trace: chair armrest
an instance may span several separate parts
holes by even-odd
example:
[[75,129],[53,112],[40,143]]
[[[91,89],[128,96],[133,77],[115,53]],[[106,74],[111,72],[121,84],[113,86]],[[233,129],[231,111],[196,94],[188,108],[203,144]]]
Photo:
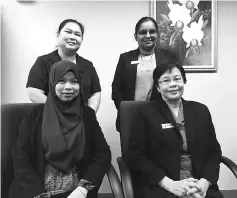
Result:
[[124,197],[127,198],[134,198],[134,196],[132,180],[130,172],[126,163],[122,157],[118,157],[117,160],[119,167],[121,177],[121,181],[124,194]]
[[116,172],[112,164],[110,164],[109,171],[108,169],[107,175],[109,182],[114,198],[124,198],[122,189],[120,181]]
[[221,157],[221,162],[224,164],[232,171],[236,178],[237,178],[237,165],[230,159],[224,156]]

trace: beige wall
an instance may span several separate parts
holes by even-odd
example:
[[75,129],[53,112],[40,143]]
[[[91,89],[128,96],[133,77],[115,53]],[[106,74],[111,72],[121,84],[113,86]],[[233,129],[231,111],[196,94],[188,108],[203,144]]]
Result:
[[[102,89],[102,101],[98,114],[98,119],[111,148],[113,156],[113,163],[117,169],[116,157],[120,156],[119,136],[115,129],[116,110],[111,99],[111,84],[118,59],[120,53],[136,48],[137,45],[133,37],[134,28],[135,24],[142,16],[149,15],[149,5],[148,1],[107,1],[103,2],[83,1],[64,1],[60,2],[52,1],[20,3],[14,0],[9,1],[3,0],[2,11],[2,35],[1,46],[2,76],[1,80],[2,84],[2,103],[29,102],[25,86],[29,70],[36,59],[36,57],[54,50],[56,30],[60,22],[66,18],[75,18],[85,24],[85,37],[81,48],[79,54],[93,62],[100,78]],[[206,104],[209,108],[211,112],[216,130],[217,137],[222,147],[223,154],[231,158],[237,163],[237,143],[236,145],[237,135],[236,114],[237,108],[235,103],[237,95],[236,81],[237,65],[237,52],[236,48],[237,40],[237,28],[234,24],[237,20],[237,2],[224,2],[218,2],[218,73],[187,74],[188,81],[185,92],[184,98],[199,101]],[[237,182],[227,169],[222,167],[219,185],[223,189],[237,189]],[[103,184],[101,191],[106,192],[110,191],[107,180]]]

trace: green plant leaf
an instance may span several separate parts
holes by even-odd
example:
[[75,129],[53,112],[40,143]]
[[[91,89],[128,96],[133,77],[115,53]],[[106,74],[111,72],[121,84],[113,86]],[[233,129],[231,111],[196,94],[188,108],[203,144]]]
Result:
[[177,30],[173,32],[170,38],[169,46],[173,46],[175,42],[175,41],[179,35],[178,33],[180,32]]
[[191,22],[195,20],[195,19],[198,15],[200,11],[199,9],[195,11],[192,16],[191,21]]
[[186,53],[185,57],[187,58],[189,56],[190,50],[192,48],[189,48]]
[[172,23],[170,19],[164,14],[160,14],[162,19],[164,20],[167,25],[171,24]]
[[202,26],[202,29],[204,29],[207,25],[209,21],[207,20],[205,20]]

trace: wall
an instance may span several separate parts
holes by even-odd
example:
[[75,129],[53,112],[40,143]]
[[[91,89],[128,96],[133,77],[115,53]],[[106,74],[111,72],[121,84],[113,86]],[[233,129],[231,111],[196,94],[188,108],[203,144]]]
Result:
[[[133,35],[135,23],[143,16],[149,15],[149,5],[148,1],[103,1],[99,2],[93,1],[64,1],[60,2],[52,1],[19,2],[12,0],[3,2],[2,9],[2,33],[1,48],[2,74],[1,78],[2,86],[2,103],[29,102],[25,86],[29,70],[38,56],[54,50],[56,38],[56,31],[60,22],[66,18],[74,18],[84,23],[86,28],[84,40],[81,48],[78,53],[93,62],[101,81],[102,91],[102,102],[97,116],[106,137],[111,147],[113,158],[112,162],[117,169],[116,157],[120,156],[119,136],[115,129],[116,110],[111,99],[111,83],[120,53],[137,48]],[[209,108],[211,112],[216,130],[217,137],[222,147],[223,154],[231,158],[237,163],[237,157],[236,153],[237,147],[237,127],[235,120],[237,108],[235,103],[237,95],[236,80],[237,67],[236,65],[237,59],[235,46],[237,42],[237,26],[232,25],[237,19],[237,2],[218,2],[218,73],[187,74],[188,81],[185,92],[184,98],[199,101],[205,103]],[[223,189],[237,189],[237,182],[227,169],[222,167],[219,185]],[[107,178],[100,191],[106,192],[110,191]]]

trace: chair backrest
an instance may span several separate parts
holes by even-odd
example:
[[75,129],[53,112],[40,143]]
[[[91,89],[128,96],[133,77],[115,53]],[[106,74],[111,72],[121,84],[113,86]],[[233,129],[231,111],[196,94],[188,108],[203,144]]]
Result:
[[120,122],[121,128],[120,135],[121,149],[122,157],[125,152],[128,146],[129,137],[130,137],[131,128],[134,116],[135,115],[137,110],[140,106],[149,103],[146,101],[122,101],[120,105]]
[[7,198],[8,196],[8,192],[9,186],[13,178],[14,174],[13,168],[12,153],[12,149],[14,145],[18,135],[18,132],[19,126],[23,117],[34,109],[37,105],[38,104],[28,103],[15,103],[13,104],[5,104],[1,105],[1,197],[3,198]]

